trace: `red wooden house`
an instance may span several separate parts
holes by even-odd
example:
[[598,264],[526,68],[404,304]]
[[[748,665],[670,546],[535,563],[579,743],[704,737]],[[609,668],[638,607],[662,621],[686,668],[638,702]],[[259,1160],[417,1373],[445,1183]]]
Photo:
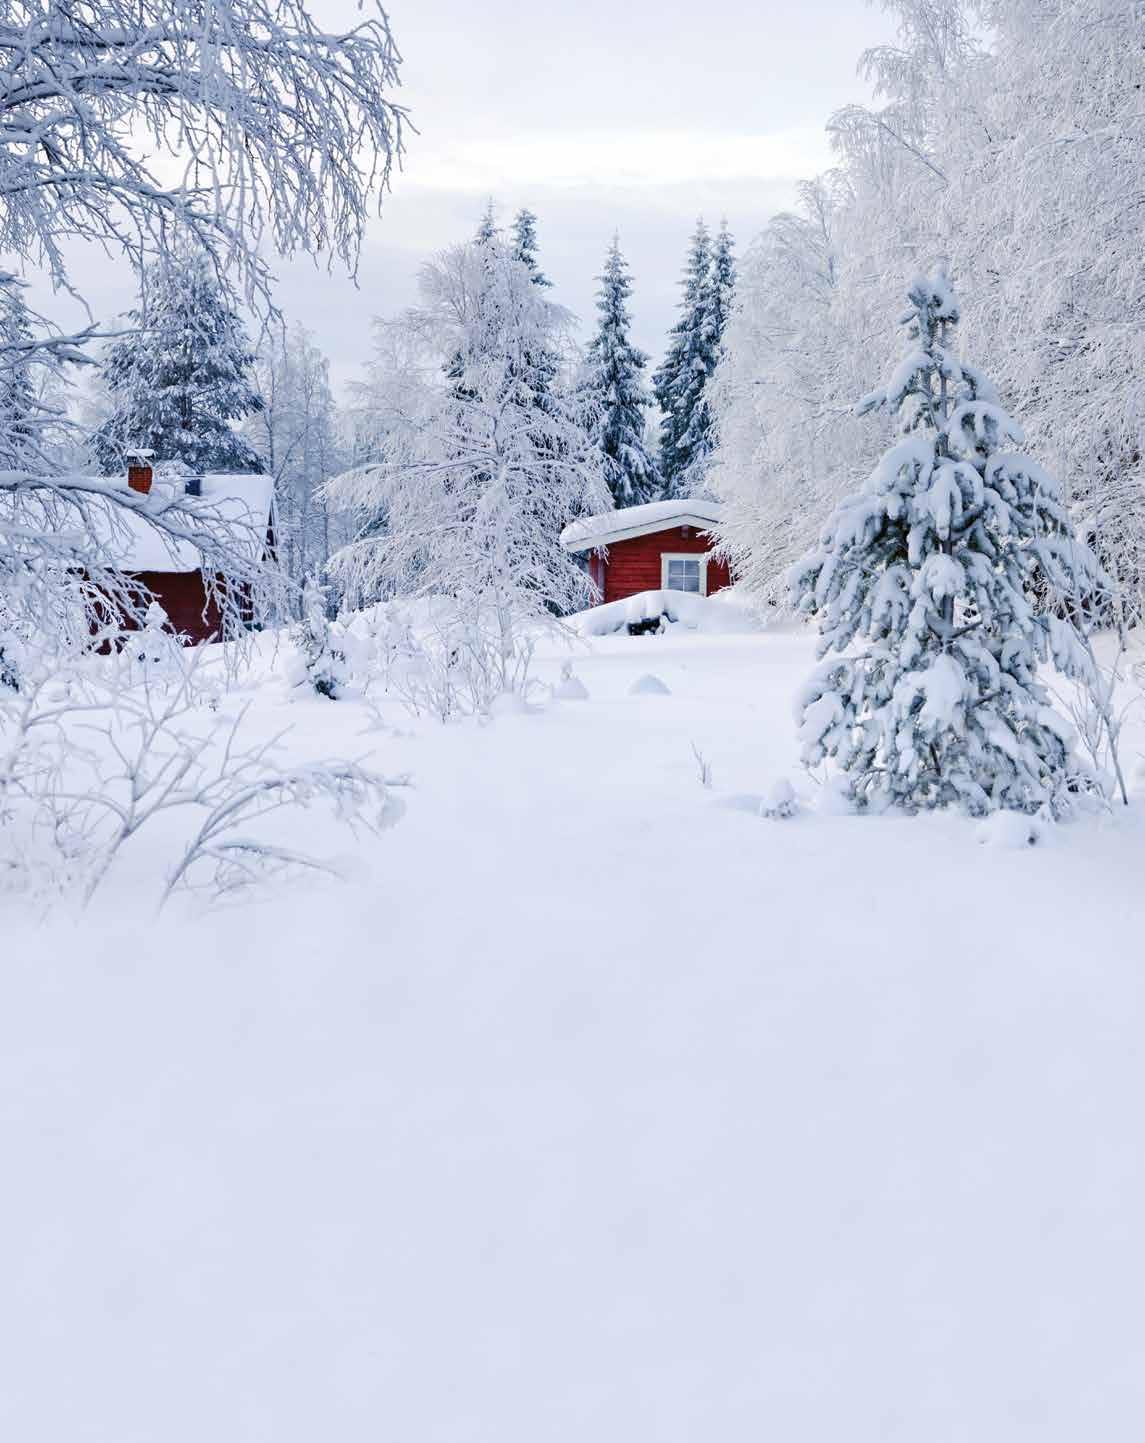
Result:
[[[174,542],[133,512],[116,508],[104,543],[111,565],[122,575],[130,593],[142,602],[156,600],[167,614],[171,629],[188,646],[223,638],[224,621],[218,601],[218,586],[226,587],[226,578],[205,575],[202,554],[191,542]],[[210,474],[173,478],[155,477],[144,453],[128,467],[127,486],[145,496],[166,487],[179,486],[193,499],[198,497],[213,519],[233,525],[236,551],[247,553],[255,564],[273,555],[273,478],[262,474]],[[132,631],[139,618],[130,614],[119,617],[120,624]],[[240,583],[245,589],[241,611],[253,610],[248,585]]]
[[717,543],[710,530],[719,517],[719,503],[694,498],[654,502],[620,509],[579,520],[565,529],[560,540],[567,551],[586,555],[589,572],[604,604],[647,591],[672,589],[707,596],[732,584],[727,563],[712,554]]

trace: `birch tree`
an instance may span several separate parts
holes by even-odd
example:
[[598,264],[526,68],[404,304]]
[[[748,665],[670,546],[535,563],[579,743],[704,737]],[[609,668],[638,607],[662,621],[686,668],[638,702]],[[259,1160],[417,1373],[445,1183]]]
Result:
[[527,266],[495,238],[446,251],[424,268],[421,279],[422,304],[399,321],[408,366],[391,379],[385,405],[381,460],[332,482],[329,496],[359,517],[361,537],[333,558],[332,570],[351,595],[363,601],[393,597],[434,599],[444,650],[467,669],[467,684],[480,705],[524,683],[535,630],[590,599],[588,578],[559,544],[560,530],[579,513],[607,508],[609,500],[599,458],[577,396],[549,388],[545,407],[536,406],[536,387],[547,382],[534,360],[558,347],[569,326],[568,314],[548,300]]

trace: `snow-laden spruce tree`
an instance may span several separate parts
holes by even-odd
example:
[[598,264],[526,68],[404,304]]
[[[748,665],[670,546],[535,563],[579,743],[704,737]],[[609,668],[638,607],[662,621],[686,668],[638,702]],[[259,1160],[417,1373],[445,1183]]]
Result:
[[478,225],[474,240],[479,244],[485,244],[496,239],[500,233],[496,218],[496,209],[493,199],[489,198]]
[[734,242],[725,219],[713,248],[710,268],[703,292],[703,312],[699,347],[692,385],[688,391],[689,403],[685,428],[677,443],[677,452],[683,461],[673,484],[673,493],[680,495],[698,496],[706,493],[714,443],[714,431],[711,404],[712,379],[720,359],[725,331],[732,307],[736,277]]
[[381,461],[335,479],[328,489],[332,499],[358,516],[361,538],[332,558],[332,572],[357,604],[394,598],[426,598],[425,616],[434,618],[430,644],[436,662],[456,669],[472,706],[482,710],[498,693],[523,687],[535,630],[590,599],[587,577],[558,542],[562,528],[579,513],[607,508],[609,497],[580,396],[553,388],[543,409],[536,406],[537,371],[530,359],[558,348],[569,327],[569,315],[551,302],[510,247],[495,239],[446,250],[422,270],[421,305],[395,323],[404,340],[389,351],[407,361],[372,398],[380,408]]
[[618,237],[614,237],[601,275],[597,303],[600,324],[587,352],[584,391],[595,412],[595,435],[603,460],[605,474],[615,505],[621,507],[649,502],[661,495],[662,483],[655,460],[649,454],[645,443],[646,413],[653,399],[643,379],[648,357],[629,340],[630,317],[627,303],[633,289],[629,270],[620,250]]
[[708,291],[708,330],[709,342],[717,356],[722,345],[735,294],[736,278],[735,243],[725,218],[717,236],[713,252]]
[[130,314],[137,331],[110,346],[104,365],[104,379],[115,409],[92,441],[97,457],[107,474],[118,472],[129,449],[150,449],[156,461],[179,461],[196,472],[250,472],[262,469],[256,451],[230,425],[261,409],[263,402],[251,381],[255,358],[239,316],[205,255],[188,251],[177,263],[152,267],[144,274],[142,306]]
[[535,284],[548,288],[552,283],[544,274],[540,267],[538,256],[539,245],[537,233],[537,216],[530,209],[522,208],[517,212],[512,223],[513,255],[527,266]]
[[708,332],[709,287],[711,263],[711,238],[701,218],[692,237],[684,272],[678,319],[671,331],[668,352],[653,376],[653,390],[663,415],[661,423],[660,468],[668,495],[686,494],[686,477],[694,456],[691,448],[695,440],[694,413],[701,404],[704,388],[716,360]]
[[831,757],[847,776],[856,802],[893,802],[912,809],[957,803],[977,816],[1000,808],[1061,813],[1082,769],[1072,753],[1072,728],[1054,709],[1037,667],[1051,659],[1063,675],[1084,684],[1090,681],[1092,660],[1071,622],[1055,612],[1104,585],[1097,559],[1074,536],[1060,486],[1035,461],[1013,449],[1023,441],[1020,429],[1001,407],[994,387],[951,349],[959,308],[946,274],[940,270],[911,284],[907,352],[884,386],[859,403],[860,414],[885,406],[899,414],[902,438],[887,451],[858,494],[841,502],[822,532],[819,548],[793,567],[790,582],[798,610],[819,617],[821,663],[800,699],[802,760],[813,766]]

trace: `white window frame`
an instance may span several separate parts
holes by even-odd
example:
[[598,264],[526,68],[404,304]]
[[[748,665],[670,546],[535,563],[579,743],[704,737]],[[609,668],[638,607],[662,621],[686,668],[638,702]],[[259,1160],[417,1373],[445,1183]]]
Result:
[[669,561],[695,561],[699,563],[699,576],[700,586],[699,595],[707,596],[708,564],[708,555],[704,553],[669,553],[663,552],[661,556],[661,590],[668,590]]

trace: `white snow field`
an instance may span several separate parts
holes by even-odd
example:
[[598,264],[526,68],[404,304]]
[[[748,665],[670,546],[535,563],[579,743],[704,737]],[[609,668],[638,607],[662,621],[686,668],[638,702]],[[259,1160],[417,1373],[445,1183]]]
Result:
[[[305,814],[282,826],[284,838],[358,854],[352,883],[299,888],[246,908],[153,921],[147,860],[125,867],[80,923],[6,924],[0,1020],[0,1438],[27,1443],[1011,1443],[1137,1443],[1145,1418],[1144,1266],[1145,796],[1128,812],[1043,830],[1039,844],[956,817],[858,817],[808,805],[816,788],[796,772],[791,697],[812,659],[806,632],[712,635],[674,628],[664,636],[590,638],[571,654],[587,696],[451,727],[385,712],[404,735],[368,732],[360,703],[291,698],[279,676],[252,690],[258,727],[296,726],[290,745],[308,755],[374,749],[383,769],[414,774],[403,821],[357,847]],[[788,776],[804,806],[788,821],[758,815]],[[556,687],[568,654],[546,651],[535,673]],[[650,673],[668,693],[631,695],[631,682]]]

